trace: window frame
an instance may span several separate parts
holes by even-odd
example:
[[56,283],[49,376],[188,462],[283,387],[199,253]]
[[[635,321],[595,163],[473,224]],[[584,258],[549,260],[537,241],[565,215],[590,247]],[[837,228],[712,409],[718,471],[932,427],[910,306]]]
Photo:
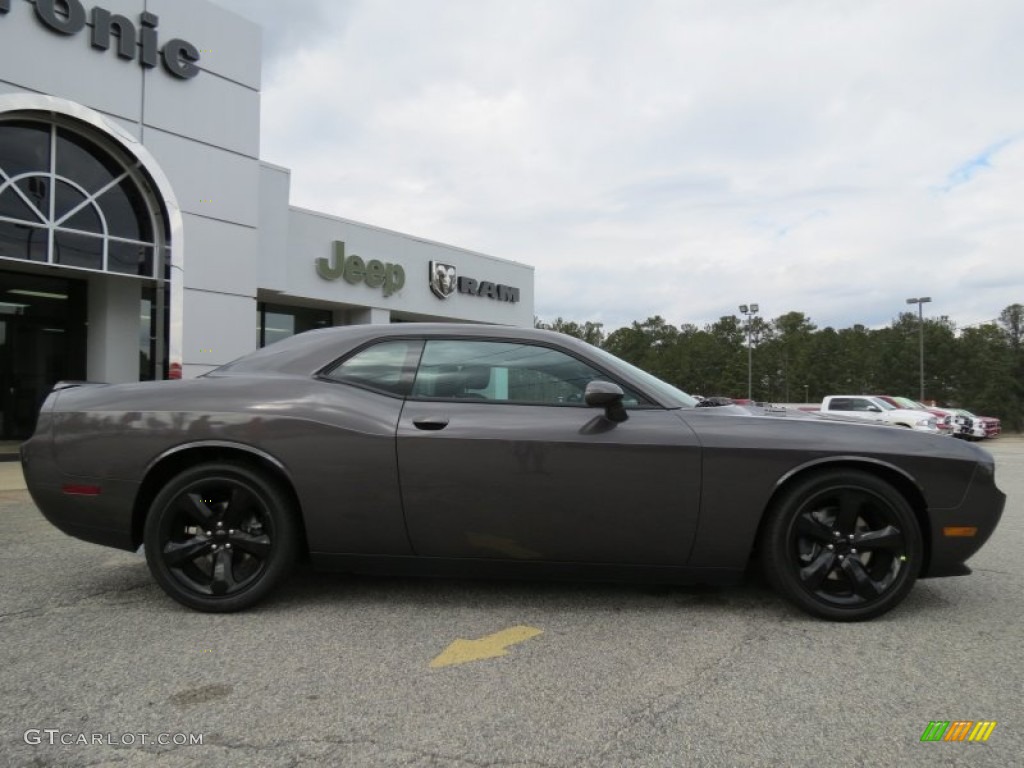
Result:
[[[45,259],[36,260],[29,256],[3,256],[11,261],[48,265],[77,270],[144,280],[161,280],[170,258],[170,238],[159,195],[142,166],[103,138],[61,119],[46,119],[41,116],[20,115],[0,116],[0,128],[6,125],[38,127],[47,133],[48,153],[46,166],[10,174],[0,167],[0,192],[10,192],[26,206],[32,219],[0,216],[4,224],[41,230],[45,235]],[[58,146],[63,139],[85,152],[111,173],[111,179],[90,193],[75,179],[61,174]],[[127,195],[140,232],[149,232],[150,239],[137,239],[112,233],[112,211],[104,208],[104,197],[128,185],[146,210],[136,210]],[[61,262],[61,245],[58,241],[61,235],[96,240],[100,245],[99,265],[83,265]],[[139,249],[147,254],[140,264],[149,267],[144,270],[126,271],[112,268],[113,264],[122,262],[113,255],[114,247]],[[42,179],[47,183],[46,204],[41,208],[27,198],[19,184],[23,179]],[[64,184],[82,196],[77,202],[58,215],[56,198],[59,184]],[[84,210],[92,210],[98,217],[99,231],[66,226]]]
[[[486,342],[532,346],[560,353],[596,371],[602,378],[636,395],[640,402],[625,406],[627,410],[667,410],[642,388],[626,383],[619,377],[609,372],[607,368],[566,348],[541,340],[484,336],[449,335],[429,336],[410,334],[403,334],[374,339],[358,346],[333,360],[315,373],[313,378],[336,385],[351,386],[385,396],[415,402],[455,403],[473,405],[494,405],[524,407],[546,407],[593,408],[584,401],[577,403],[566,402],[562,403],[513,401],[500,401],[469,398],[465,399],[413,396],[412,388],[419,373],[422,360],[428,341],[443,341]],[[415,362],[406,395],[401,395],[363,384],[331,378],[328,374],[364,350],[375,345],[395,341],[418,341],[421,346]]]
[[[403,336],[399,337],[385,337],[371,340],[351,350],[320,369],[314,375],[314,379],[335,385],[348,386],[382,395],[391,398],[404,400],[409,399],[425,346],[425,339],[412,336]],[[420,344],[416,354],[408,355],[399,377],[404,384],[405,394],[401,394],[368,384],[364,382],[343,380],[329,375],[363,352],[381,344],[412,342]],[[415,360],[407,359],[411,357]]]

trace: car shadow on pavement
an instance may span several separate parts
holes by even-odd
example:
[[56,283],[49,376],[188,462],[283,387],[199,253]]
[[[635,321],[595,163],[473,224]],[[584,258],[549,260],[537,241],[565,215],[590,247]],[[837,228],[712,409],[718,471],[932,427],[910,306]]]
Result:
[[683,585],[589,581],[478,579],[361,575],[318,572],[303,564],[263,604],[263,610],[278,612],[330,603],[352,607],[381,605],[444,609],[503,605],[554,610],[632,611],[677,610],[681,607],[740,612],[761,611],[768,615],[797,615],[760,580],[749,577],[736,586]]

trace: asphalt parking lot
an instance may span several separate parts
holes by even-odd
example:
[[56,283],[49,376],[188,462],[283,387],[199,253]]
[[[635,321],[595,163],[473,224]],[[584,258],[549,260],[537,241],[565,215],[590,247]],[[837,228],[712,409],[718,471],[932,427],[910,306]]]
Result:
[[[203,615],[177,606],[156,587],[141,556],[93,546],[65,536],[44,521],[8,470],[0,487],[0,666],[0,763],[19,766],[94,765],[217,766],[551,766],[1011,766],[1024,764],[1024,438],[1004,437],[988,446],[997,458],[997,482],[1010,498],[999,529],[971,564],[972,577],[921,581],[901,607],[872,623],[838,625],[807,618],[756,583],[729,589],[355,578],[300,572],[259,609],[236,615]],[[997,721],[987,742],[920,742],[931,721]],[[460,644],[443,654],[455,640],[483,639],[477,646]],[[466,662],[475,652],[498,654],[506,654]]]

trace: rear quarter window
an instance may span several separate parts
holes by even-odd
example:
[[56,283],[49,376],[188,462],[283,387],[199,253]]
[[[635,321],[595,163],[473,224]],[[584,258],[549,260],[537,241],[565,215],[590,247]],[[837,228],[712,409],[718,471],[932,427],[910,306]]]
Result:
[[423,343],[418,340],[396,340],[376,343],[357,352],[321,373],[321,377],[333,381],[403,397],[407,396],[411,390]]

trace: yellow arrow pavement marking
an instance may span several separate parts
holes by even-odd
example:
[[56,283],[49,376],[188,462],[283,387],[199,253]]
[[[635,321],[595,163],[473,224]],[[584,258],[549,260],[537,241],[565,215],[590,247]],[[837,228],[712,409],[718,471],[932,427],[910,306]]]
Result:
[[532,627],[520,625],[474,640],[456,639],[438,656],[429,663],[430,668],[437,668],[507,655],[509,646],[524,642],[542,633],[542,630]]

